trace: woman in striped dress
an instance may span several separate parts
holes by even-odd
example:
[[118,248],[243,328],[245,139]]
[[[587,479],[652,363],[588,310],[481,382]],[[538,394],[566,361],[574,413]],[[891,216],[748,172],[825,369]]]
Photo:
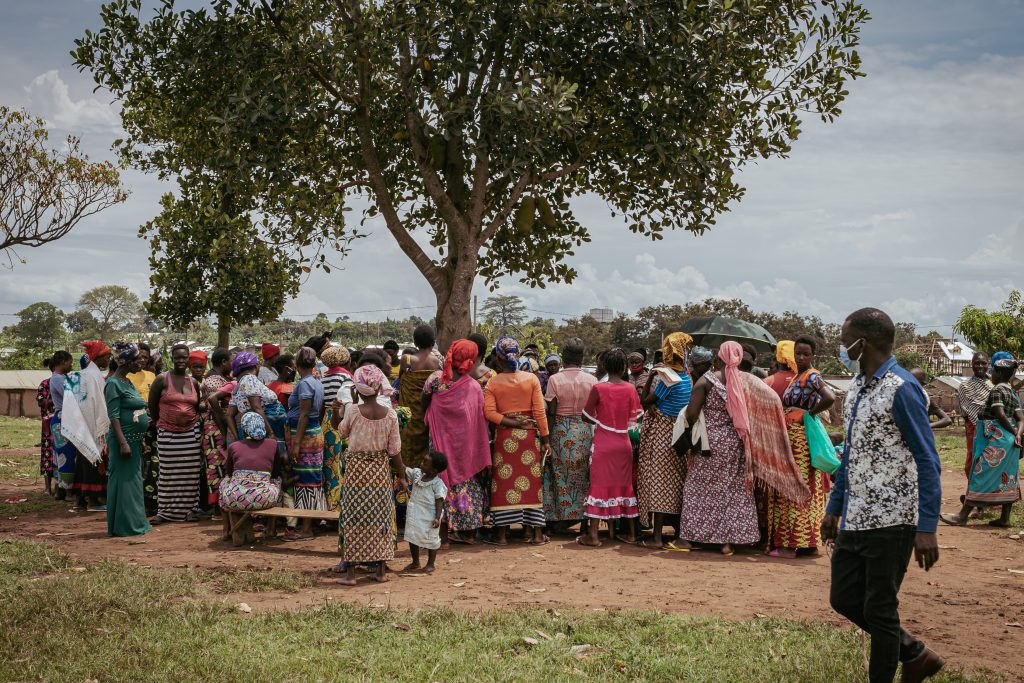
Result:
[[199,502],[200,480],[204,463],[199,430],[198,411],[200,390],[198,385],[189,373],[189,348],[180,343],[171,349],[173,369],[157,378],[150,389],[149,403],[151,419],[157,426],[157,445],[160,461],[158,480],[157,514],[150,520],[150,524],[155,525],[170,521],[196,521],[195,510]]
[[352,377],[347,367],[351,359],[348,350],[342,346],[332,345],[321,352],[320,359],[327,367],[322,382],[324,395],[322,420],[324,440],[323,463],[323,488],[328,510],[337,510],[340,501],[342,470],[342,458],[345,446],[344,440],[332,423],[335,400],[342,391],[351,391]]

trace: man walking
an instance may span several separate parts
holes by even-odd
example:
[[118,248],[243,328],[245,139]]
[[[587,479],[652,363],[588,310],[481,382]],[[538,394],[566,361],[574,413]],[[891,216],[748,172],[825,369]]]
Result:
[[895,328],[891,318],[881,310],[866,307],[851,314],[842,326],[841,342],[850,358],[859,361],[861,372],[850,385],[844,408],[846,435],[844,453],[820,532],[825,540],[834,539],[830,600],[832,607],[871,636],[869,678],[872,683],[891,682],[901,662],[903,683],[916,683],[937,673],[944,664],[942,658],[900,627],[898,594],[912,551],[920,567],[929,570],[939,558],[936,530],[941,501],[940,464],[929,423],[925,395],[919,384],[892,356]]

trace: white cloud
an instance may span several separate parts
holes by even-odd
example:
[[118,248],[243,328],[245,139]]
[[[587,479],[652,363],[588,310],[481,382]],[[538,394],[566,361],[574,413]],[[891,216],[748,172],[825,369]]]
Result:
[[50,126],[58,129],[72,132],[97,131],[112,132],[120,129],[119,118],[110,105],[91,97],[76,100],[71,97],[67,83],[61,78],[57,69],[52,69],[34,78],[25,90],[27,95],[29,108],[31,112],[46,119]]

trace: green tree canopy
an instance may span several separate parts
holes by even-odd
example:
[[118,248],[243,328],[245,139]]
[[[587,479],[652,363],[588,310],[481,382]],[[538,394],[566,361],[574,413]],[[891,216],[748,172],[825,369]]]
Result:
[[[310,0],[212,0],[205,9],[180,11],[164,0],[150,17],[140,19],[142,0],[116,0],[102,7],[103,29],[77,40],[76,62],[121,101],[126,138],[119,148],[127,162],[169,175],[233,166],[252,210],[267,219],[269,236],[323,246],[359,234],[336,219],[338,207],[357,195],[366,201],[365,217],[380,216],[402,250],[424,276],[435,294],[441,343],[469,332],[472,285],[479,274],[491,283],[508,274],[536,287],[576,277],[565,260],[591,233],[571,212],[569,198],[590,192],[602,198],[633,232],[658,240],[671,228],[703,232],[744,192],[735,173],[753,159],[787,155],[806,115],[831,121],[839,114],[847,80],[861,75],[856,47],[867,13],[853,0],[808,0],[639,3],[623,0],[602,3],[404,0],[377,2]],[[413,236],[417,231],[428,233],[433,252]]]
[[98,337],[105,340],[112,341],[115,334],[135,328],[141,324],[145,311],[138,296],[122,285],[107,285],[94,288],[84,293],[80,298],[77,305],[77,312],[90,314],[95,321],[95,329]]
[[151,293],[147,303],[148,313],[172,326],[183,328],[201,318],[213,317],[218,323],[218,346],[227,346],[232,325],[274,321],[283,311],[286,299],[298,292],[298,281],[294,262],[283,249],[276,249],[254,237],[254,227],[247,215],[230,215],[223,211],[224,197],[204,192],[202,187],[182,183],[182,187],[193,191],[179,198],[167,193],[161,200],[162,212],[139,231],[150,240]]
[[65,338],[64,319],[64,314],[59,308],[48,302],[38,302],[28,306],[17,313],[20,322],[13,326],[13,332],[19,349],[53,351],[55,346],[61,345]]
[[954,331],[961,334],[979,350],[991,354],[1000,351],[1008,351],[1017,359],[1024,357],[1024,296],[1019,290],[1013,290],[999,311],[989,311],[980,307],[968,306],[964,308],[954,326]]

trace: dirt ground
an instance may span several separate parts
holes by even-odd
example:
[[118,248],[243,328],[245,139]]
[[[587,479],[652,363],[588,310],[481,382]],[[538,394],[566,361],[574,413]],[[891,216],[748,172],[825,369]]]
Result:
[[[364,578],[356,588],[340,587],[326,570],[336,562],[336,536],[326,533],[308,541],[287,542],[276,540],[236,549],[222,540],[220,522],[162,525],[140,539],[108,538],[103,514],[75,512],[61,509],[0,519],[0,535],[51,542],[83,563],[111,556],[154,568],[245,569],[286,569],[315,577],[316,586],[293,593],[228,594],[224,600],[247,603],[255,610],[303,607],[337,599],[368,606],[410,609],[435,605],[468,610],[491,610],[510,606],[563,607],[598,610],[643,609],[737,618],[778,617],[845,624],[828,606],[829,560],[827,554],[808,559],[779,561],[746,549],[727,559],[715,552],[672,553],[607,542],[600,550],[576,546],[571,536],[554,538],[547,546],[535,547],[519,542],[501,550],[492,546],[455,546],[438,557],[438,571],[433,575],[402,575],[399,570],[409,561],[407,545],[401,543],[389,582],[377,585]],[[1011,540],[1008,532],[976,524],[967,528],[940,527],[941,560],[928,574],[912,564],[901,591],[901,611],[905,628],[923,638],[954,667],[986,667],[1017,681],[1024,679],[1024,541]],[[947,470],[943,475],[945,511],[955,510],[964,475]],[[41,489],[41,480],[0,480],[0,499]]]

